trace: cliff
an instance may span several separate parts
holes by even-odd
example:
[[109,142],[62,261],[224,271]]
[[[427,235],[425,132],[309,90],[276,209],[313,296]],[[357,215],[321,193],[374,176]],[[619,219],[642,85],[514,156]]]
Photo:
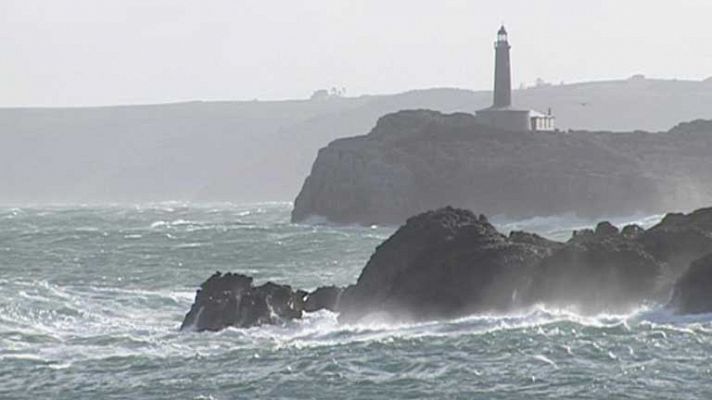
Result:
[[698,121],[679,125],[667,132],[596,132],[584,131],[515,133],[495,130],[478,125],[472,115],[463,113],[447,114],[425,110],[400,111],[382,117],[368,135],[336,140],[320,150],[311,171],[295,201],[292,219],[298,222],[317,215],[338,223],[385,224],[400,224],[410,215],[448,205],[478,210],[489,215],[504,215],[517,218],[572,213],[588,217],[630,215],[638,212],[653,213],[699,207],[712,201],[712,121]]

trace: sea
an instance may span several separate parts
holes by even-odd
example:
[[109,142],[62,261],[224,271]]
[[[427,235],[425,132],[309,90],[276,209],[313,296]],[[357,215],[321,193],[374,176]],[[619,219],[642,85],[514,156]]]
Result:
[[[446,321],[411,324],[370,323],[339,325],[335,314],[324,310],[281,325],[207,332],[180,332],[178,328],[193,300],[197,286],[215,271],[244,273],[255,277],[256,283],[272,281],[306,289],[328,284],[345,285],[354,282],[376,246],[396,230],[391,226],[339,226],[326,223],[290,224],[291,203],[229,204],[198,204],[170,202],[138,205],[66,205],[0,208],[0,399],[528,399],[712,399],[712,315],[678,317],[653,304],[626,315],[581,316],[572,310],[537,307],[508,315],[481,315]],[[503,232],[515,229],[534,231],[551,238],[566,240],[572,231],[595,223],[568,216],[514,221],[493,217],[492,222]],[[640,215],[613,221],[618,224],[636,221],[649,227],[661,217]]]

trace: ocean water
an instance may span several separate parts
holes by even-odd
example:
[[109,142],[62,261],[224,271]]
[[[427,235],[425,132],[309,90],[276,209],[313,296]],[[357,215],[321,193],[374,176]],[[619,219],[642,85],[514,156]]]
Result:
[[[259,281],[272,280],[308,289],[327,284],[353,283],[376,245],[393,232],[394,227],[318,226],[289,224],[289,203],[196,205],[166,203],[140,206],[1,208],[0,213],[0,399],[395,399],[399,398],[520,399],[708,399],[712,398],[712,316],[676,317],[654,306],[631,314],[583,317],[569,311],[534,308],[515,315],[476,316],[450,321],[403,325],[381,323],[339,325],[334,314],[322,311],[285,325],[226,330],[216,333],[178,332],[178,328],[193,299],[195,287],[216,270],[248,273]],[[563,218],[497,222],[502,229],[533,229],[548,236],[562,238],[587,221]],[[660,218],[635,216],[648,225]]]

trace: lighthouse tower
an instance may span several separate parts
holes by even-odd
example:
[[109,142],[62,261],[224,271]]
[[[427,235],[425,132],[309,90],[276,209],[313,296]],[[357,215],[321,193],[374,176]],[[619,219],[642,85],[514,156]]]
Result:
[[497,33],[497,40],[495,43],[495,69],[494,96],[493,107],[498,108],[511,107],[511,80],[510,57],[510,47],[508,40],[507,31],[503,25]]
[[495,43],[495,69],[493,103],[491,107],[476,112],[476,119],[479,124],[489,126],[501,130],[518,132],[529,131],[550,131],[555,129],[554,117],[550,113],[546,115],[529,109],[517,109],[512,107],[510,48],[507,31],[502,25],[497,33],[497,39]]

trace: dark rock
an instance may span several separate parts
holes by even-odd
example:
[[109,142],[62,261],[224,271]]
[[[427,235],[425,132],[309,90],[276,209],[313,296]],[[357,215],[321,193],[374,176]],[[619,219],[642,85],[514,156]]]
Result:
[[596,236],[602,237],[607,236],[614,236],[620,233],[619,229],[606,220],[602,222],[598,223],[594,232]]
[[703,208],[688,214],[677,213],[667,214],[660,223],[641,234],[638,239],[648,252],[660,261],[665,263],[668,269],[668,275],[675,278],[682,274],[688,267],[691,262],[707,254],[712,252],[712,208]]
[[[356,321],[370,314],[385,314],[389,319],[422,320],[453,317],[478,312],[507,310],[517,304],[517,289],[527,277],[525,270],[538,262],[555,247],[551,242],[530,237],[517,243],[502,235],[482,216],[477,216],[469,211],[447,207],[412,217],[389,238],[376,249],[354,286],[344,291],[339,308],[341,320]],[[514,234],[521,240],[525,236]]]
[[600,223],[595,232],[588,231],[584,234],[577,234],[562,248],[536,266],[532,285],[528,293],[530,303],[543,303],[560,306],[574,306],[583,312],[625,311],[657,296],[660,289],[656,284],[661,271],[661,266],[641,245],[621,234],[609,223]]
[[621,232],[621,234],[625,237],[629,239],[636,239],[642,235],[645,231],[643,228],[638,225],[634,224],[630,224],[632,225],[626,225]]
[[672,128],[669,132],[673,134],[710,134],[712,131],[712,120],[697,119],[692,121],[679,123],[679,124]]
[[684,273],[675,286],[672,298],[669,305],[678,313],[683,314],[689,314],[712,313],[712,252],[710,254],[693,262],[688,271]]
[[283,320],[290,320],[302,317],[304,291],[295,291],[289,286],[276,284],[269,282],[257,287],[252,286],[252,278],[244,275],[228,273],[224,275],[217,272],[202,284],[196,295],[195,300],[190,310],[185,317],[180,329],[193,329],[199,331],[217,331],[230,326],[241,327],[249,327],[264,324],[271,324]]
[[586,228],[586,229],[577,230],[573,231],[572,235],[572,239],[575,238],[579,238],[577,239],[582,240],[587,238],[591,238],[595,236],[594,230]]
[[535,250],[544,250],[546,255],[550,254],[551,250],[560,248],[562,245],[561,243],[544,238],[536,234],[520,231],[512,231],[509,236],[509,240],[514,243],[518,243],[527,244],[533,245]]
[[[686,260],[712,253],[712,208],[698,210],[689,214],[669,214],[656,226],[646,231],[633,224],[620,231],[608,222],[599,223],[595,230],[586,229],[575,232],[567,243],[558,243],[527,232],[511,232],[508,237],[500,234],[482,214],[478,216],[467,210],[446,207],[412,217],[376,249],[354,284],[342,289],[334,286],[321,287],[310,293],[269,282],[255,288],[250,277],[237,274],[214,274],[202,284],[180,329],[217,330],[230,326],[247,327],[300,318],[302,313],[326,309],[338,312],[340,321],[355,322],[370,316],[383,317],[389,320],[426,320],[450,318],[476,313],[503,312],[540,303],[565,307],[574,306],[584,312],[623,312],[648,301],[666,300],[674,281],[670,276],[683,274],[687,268]],[[712,255],[695,262],[688,272],[677,281],[670,305],[682,313],[712,312]]]
[[320,287],[307,295],[304,306],[304,311],[308,312],[312,312],[324,309],[335,311],[337,310],[339,300],[343,289],[335,286],[328,286],[326,287]]

